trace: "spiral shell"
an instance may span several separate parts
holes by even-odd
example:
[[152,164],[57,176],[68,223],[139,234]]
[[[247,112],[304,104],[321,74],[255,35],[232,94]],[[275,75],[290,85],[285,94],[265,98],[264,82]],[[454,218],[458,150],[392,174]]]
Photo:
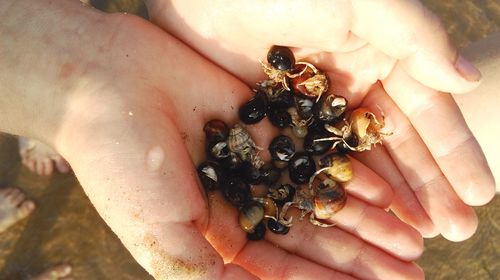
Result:
[[231,151],[236,153],[240,155],[243,153],[247,154],[255,148],[255,144],[248,132],[244,128],[237,124],[229,132],[228,142],[228,146]]

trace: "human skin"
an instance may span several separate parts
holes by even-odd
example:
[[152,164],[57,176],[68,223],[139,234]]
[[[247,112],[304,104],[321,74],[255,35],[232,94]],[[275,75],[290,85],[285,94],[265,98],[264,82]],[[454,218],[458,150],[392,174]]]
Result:
[[[498,110],[500,103],[499,85],[500,77],[500,37],[500,33],[495,33],[486,38],[472,44],[464,50],[465,54],[477,65],[484,75],[481,85],[469,94],[465,95],[454,95],[454,98],[462,111],[467,122],[477,139],[483,149],[496,181],[500,180],[500,152],[497,139],[500,139],[500,131],[495,121],[500,118],[500,110]],[[495,191],[500,192],[498,184]]]
[[460,241],[468,238],[476,231],[478,220],[471,206],[483,205],[494,197],[495,183],[480,146],[467,126],[459,109],[450,94],[438,92],[465,93],[479,86],[480,74],[449,42],[445,31],[437,18],[417,1],[390,0],[378,1],[332,0],[326,1],[245,1],[147,0],[151,20],[248,84],[262,77],[258,59],[264,59],[270,46],[275,44],[293,47],[297,58],[312,62],[327,73],[332,85],[332,92],[347,97],[350,107],[365,106],[376,112],[382,111],[386,118],[386,131],[394,133],[384,139],[384,146],[355,156],[391,184],[395,194],[391,209],[404,221],[412,225],[428,238],[441,234],[449,240]]
[[[354,161],[354,172],[358,175],[347,187],[349,194],[345,208],[334,217],[337,227],[321,229],[304,222],[295,224],[286,236],[280,238],[268,232],[265,241],[248,242],[245,234],[236,223],[237,211],[222,200],[220,193],[210,193],[206,198],[199,186],[195,166],[204,159],[203,124],[213,118],[223,119],[229,123],[236,123],[237,108],[252,96],[249,87],[150,23],[130,15],[100,13],[75,1],[23,0],[0,1],[0,111],[0,131],[40,139],[54,147],[70,164],[86,193],[99,213],[139,263],[157,279],[252,279],[258,278],[329,279],[375,278],[386,279],[423,279],[423,272],[413,261],[422,253],[423,242],[418,232],[384,210],[390,203],[393,194],[387,183],[359,162]],[[251,132],[260,134],[257,144],[266,148],[273,133],[269,122],[250,127]]]

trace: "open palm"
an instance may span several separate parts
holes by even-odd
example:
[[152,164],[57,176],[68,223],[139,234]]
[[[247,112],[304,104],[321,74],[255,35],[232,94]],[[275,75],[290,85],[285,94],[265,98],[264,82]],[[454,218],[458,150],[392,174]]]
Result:
[[297,58],[312,62],[327,73],[333,86],[331,92],[347,97],[351,107],[366,106],[376,112],[380,110],[386,114],[386,130],[394,134],[384,140],[384,145],[356,157],[382,177],[392,186],[395,195],[391,208],[401,219],[415,227],[425,236],[431,237],[440,233],[450,240],[458,241],[470,238],[477,226],[477,218],[471,206],[486,204],[493,197],[495,183],[478,143],[472,135],[451,95],[438,92],[464,93],[477,86],[480,76],[450,45],[445,32],[436,18],[417,1],[230,1],[173,1],[151,0],[148,5],[153,22],[179,38],[248,84],[252,84],[262,76],[257,59],[263,59],[270,46],[275,44],[293,47]]
[[[221,198],[218,192],[208,194],[208,204],[198,182],[195,166],[205,158],[204,125],[209,119],[218,118],[231,123],[237,122],[237,108],[251,96],[251,91],[246,85],[149,23],[128,15],[112,15],[110,22],[115,32],[99,41],[104,43],[81,50],[82,65],[91,66],[82,70],[77,87],[63,98],[62,115],[52,133],[40,132],[47,142],[54,143],[60,153],[67,159],[95,207],[141,265],[159,279],[252,279],[252,274],[265,279],[332,279],[368,278],[393,279],[421,279],[423,275],[419,267],[412,262],[422,253],[422,240],[418,232],[383,210],[391,204],[392,192],[388,184],[359,162],[354,162],[355,178],[347,186],[349,196],[345,208],[333,218],[340,226],[327,229],[317,228],[306,222],[297,222],[285,237],[267,233],[264,241],[247,241],[246,235],[237,224],[237,211]],[[265,121],[249,128],[261,147],[266,147],[274,133],[269,123]]]

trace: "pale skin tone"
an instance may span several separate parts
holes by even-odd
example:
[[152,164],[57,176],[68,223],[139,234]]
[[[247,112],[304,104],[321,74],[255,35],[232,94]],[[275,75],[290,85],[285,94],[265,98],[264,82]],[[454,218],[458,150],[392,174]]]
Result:
[[17,222],[27,217],[35,208],[34,202],[26,198],[25,194],[20,190],[16,188],[8,187],[0,189],[0,233],[4,232],[8,228],[13,225]]
[[75,278],[70,277],[71,271],[72,271],[71,266],[62,264],[64,265],[57,265],[53,267],[47,269],[41,273],[37,275],[30,278],[28,279],[31,280],[72,280]]
[[269,46],[275,44],[294,47],[298,58],[312,62],[328,73],[334,92],[344,96],[349,100],[350,107],[365,106],[376,112],[383,111],[386,117],[386,130],[394,134],[384,140],[385,146],[357,156],[361,161],[376,172],[392,185],[395,195],[391,209],[403,220],[417,228],[426,238],[441,234],[447,239],[459,241],[469,238],[477,227],[477,218],[471,206],[483,205],[492,199],[495,192],[495,183],[480,147],[469,129],[452,97],[441,92],[464,93],[478,87],[481,74],[449,44],[446,33],[435,16],[416,1],[387,0],[383,1],[253,1],[175,1],[151,0],[147,2],[153,22],[170,32],[249,84],[263,76],[256,60],[264,58]]
[[[417,231],[383,210],[389,206],[392,196],[390,185],[363,164],[354,161],[356,178],[347,186],[349,194],[347,206],[332,219],[339,225],[329,229],[319,229],[306,222],[296,223],[287,236],[266,235],[266,241],[247,242],[245,235],[236,224],[236,210],[223,201],[219,193],[209,194],[208,206],[199,187],[193,163],[197,164],[204,159],[203,124],[214,117],[231,122],[236,122],[237,108],[252,96],[249,86],[197,54],[174,38],[149,23],[129,15],[106,15],[69,1],[23,1],[2,1],[0,8],[3,18],[0,28],[0,43],[0,57],[5,57],[5,63],[0,64],[1,87],[2,131],[38,138],[53,146],[67,159],[95,207],[141,265],[157,279],[252,279],[258,278],[309,279],[350,279],[354,278],[407,279],[422,279],[424,273],[412,262],[422,253],[422,239]],[[252,133],[259,136],[257,144],[266,148],[273,134],[268,121],[250,128]],[[464,87],[474,87],[463,81]]]
[[18,139],[19,147],[19,151],[23,165],[25,165],[29,170],[38,174],[47,176],[52,174],[55,170],[61,173],[68,173],[70,170],[68,163],[54,150],[46,144],[33,138],[19,137]]
[[[483,81],[479,87],[469,94],[463,95],[454,95],[454,98],[462,111],[467,122],[484,151],[494,176],[497,181],[500,179],[500,151],[497,140],[500,138],[500,131],[497,127],[496,120],[500,118],[500,110],[497,109],[500,104],[498,88],[500,79],[500,47],[500,33],[495,33],[482,40],[471,45],[465,51],[466,55],[472,59],[480,70],[484,73]],[[495,191],[500,192],[498,184]]]

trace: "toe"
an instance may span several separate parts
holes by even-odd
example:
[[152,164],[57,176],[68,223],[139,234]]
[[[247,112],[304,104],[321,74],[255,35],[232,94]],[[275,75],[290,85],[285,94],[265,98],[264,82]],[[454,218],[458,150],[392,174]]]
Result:
[[6,197],[9,202],[13,205],[18,205],[23,201],[24,201],[26,196],[25,195],[23,192],[18,189],[14,189],[14,191],[10,192],[10,194]]
[[15,192],[16,188],[8,187],[7,188],[1,189],[0,192],[0,196],[3,196],[1,197],[6,198],[10,196],[11,194],[11,193]]
[[[60,265],[59,265],[46,269],[45,271],[38,275],[32,278],[32,280],[53,280],[62,279],[71,273],[72,269],[71,266],[64,264]],[[64,278],[65,279],[70,279],[68,278]]]
[[60,159],[55,160],[56,167],[59,172],[64,174],[69,172],[71,169],[69,163],[61,157],[58,158]]
[[43,160],[40,160],[36,161],[36,166],[35,170],[38,175],[44,175],[44,164]]
[[43,175],[51,175],[53,173],[54,169],[54,165],[52,161],[52,160],[48,159],[48,158],[43,160]]
[[30,200],[26,200],[18,207],[17,214],[19,219],[22,219],[26,217],[31,213],[32,213],[36,206],[35,206],[34,202]]
[[32,159],[27,159],[26,162],[26,167],[28,167],[28,168],[31,172],[35,172],[36,170],[36,161]]
[[70,265],[62,264],[64,265],[59,265],[52,268],[51,275],[58,278],[65,277],[69,275],[71,273],[72,269]]

